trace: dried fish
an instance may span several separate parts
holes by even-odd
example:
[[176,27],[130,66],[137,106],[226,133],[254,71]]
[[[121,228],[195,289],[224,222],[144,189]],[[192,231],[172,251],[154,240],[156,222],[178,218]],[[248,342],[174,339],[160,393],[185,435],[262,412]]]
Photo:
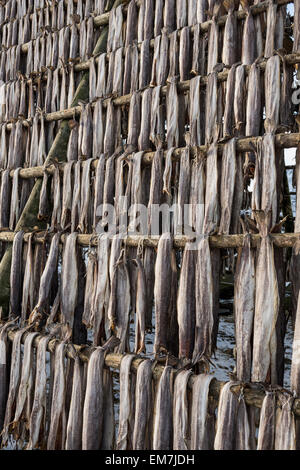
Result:
[[104,335],[104,329],[106,317],[106,313],[109,300],[109,266],[110,244],[110,240],[108,234],[103,233],[98,239],[97,258],[98,262],[97,267],[98,268],[93,300],[91,312],[91,323],[94,329],[93,341],[95,346],[99,345]]
[[276,398],[274,392],[266,391],[266,395],[263,401],[261,410],[260,415],[260,420],[258,434],[257,450],[271,450],[274,448],[275,436],[275,426],[276,404]]
[[171,147],[167,152],[165,159],[165,166],[163,176],[163,192],[170,196],[171,196],[171,187],[172,167],[172,158],[175,148],[176,147]]
[[79,220],[78,229],[83,233],[89,233],[89,228],[91,224],[90,217],[90,201],[91,197],[90,182],[90,174],[91,164],[93,159],[91,158],[84,162],[82,174],[81,187],[81,199],[80,216]]
[[173,370],[171,366],[165,366],[164,370],[160,378],[156,395],[153,428],[153,450],[167,450],[172,449],[172,444],[173,422],[172,416],[173,400],[173,386],[172,382],[173,376]]
[[235,325],[237,361],[237,379],[248,383],[251,377],[252,339],[254,314],[255,300],[255,277],[254,254],[251,245],[250,235],[246,234],[244,238],[243,246],[240,250],[236,267],[234,301]]
[[21,378],[21,342],[23,334],[27,331],[29,327],[28,326],[17,331],[14,337],[13,341],[11,357],[10,371],[9,390],[6,407],[5,417],[3,426],[2,437],[2,443],[3,445],[7,444],[10,428],[10,426],[14,416],[17,398],[18,391]]
[[10,216],[9,227],[11,231],[13,231],[17,222],[19,218],[19,176],[20,168],[14,169],[13,180],[11,198],[10,212]]
[[189,202],[190,206],[189,211],[189,226],[197,233],[195,234],[203,233],[204,214],[205,206],[205,185],[204,164],[204,160],[203,155],[199,154],[192,161],[191,167],[190,190],[190,198]]
[[300,296],[298,295],[297,311],[296,316],[293,343],[293,349],[291,369],[291,387],[292,391],[297,393],[298,395],[298,391],[300,387],[299,374],[299,357],[298,359],[299,351],[299,327],[300,317],[299,313],[300,305]]
[[66,421],[65,398],[66,383],[65,372],[65,364],[64,360],[65,356],[65,350],[66,346],[64,341],[63,343],[58,344],[55,351],[54,378],[52,394],[51,415],[50,425],[47,443],[47,450],[63,449],[64,447],[66,435]]
[[234,4],[234,0],[230,0],[228,3],[228,12],[225,25],[223,41],[222,60],[223,64],[230,67],[237,61],[236,53],[237,35],[237,18],[236,13],[234,9],[235,5]]
[[8,227],[9,223],[10,198],[11,190],[11,184],[10,171],[11,170],[7,169],[3,171],[2,170],[1,180],[0,203],[0,224],[1,228],[6,227]]
[[143,450],[151,448],[151,443],[152,399],[152,365],[151,361],[147,359],[142,362],[139,366],[137,372],[135,396],[135,420],[134,424],[132,446],[133,450]]
[[74,168],[75,166],[74,175],[74,184],[73,186],[75,190],[73,196],[72,202],[71,217],[71,231],[73,232],[77,227],[79,222],[80,210],[80,206],[81,184],[81,162],[79,161],[75,163]]
[[190,437],[189,432],[188,411],[187,388],[188,381],[192,373],[193,372],[185,370],[178,373],[175,380],[174,385],[173,412],[173,450],[188,450],[190,447]]
[[210,384],[213,378],[214,377],[210,375],[201,374],[196,376],[193,383],[192,394],[191,425],[191,443],[190,450],[209,450],[213,449],[214,431],[214,422],[208,415],[208,397]]
[[242,46],[242,53],[241,60],[243,65],[249,65],[253,64],[254,60],[259,56],[258,52],[256,49],[256,34],[257,34],[255,26],[255,21],[253,17],[252,12],[250,8],[250,1],[248,5],[248,0],[244,3],[246,3],[246,12],[247,14],[243,29]]
[[279,122],[280,100],[280,85],[281,81],[280,76],[280,59],[278,55],[270,57],[267,61],[265,72],[265,113],[266,117],[264,125],[267,133],[275,132],[277,128]]
[[10,364],[9,345],[8,332],[11,326],[15,324],[15,320],[7,322],[0,329],[0,378],[1,376],[0,385],[0,431],[2,432],[5,417],[6,407],[9,389],[9,368]]
[[164,139],[165,129],[165,125],[162,105],[160,105],[161,86],[153,88],[152,95],[151,111],[150,130],[150,139],[153,144],[157,147],[162,143]]
[[137,5],[135,0],[131,0],[129,3],[127,11],[126,33],[125,47],[126,46],[131,45],[136,38],[137,40],[137,19],[138,21]]
[[256,265],[256,285],[265,287],[256,290],[253,341],[252,381],[260,382],[264,382],[268,380],[272,383],[277,383],[276,362],[276,332],[275,328],[278,314],[279,300],[277,277],[274,260],[274,253],[273,244],[268,231],[267,215],[256,215],[261,235],[261,244],[258,253]]
[[86,160],[90,158],[92,153],[92,137],[93,125],[91,109],[91,105],[89,103],[82,107],[82,111],[81,113],[79,127],[78,146],[79,158]]
[[53,208],[51,220],[51,226],[54,227],[59,226],[61,219],[61,193],[60,174],[59,169],[57,166],[54,171],[52,182],[53,202]]
[[181,31],[179,45],[179,71],[180,81],[184,81],[190,78],[191,61],[190,38],[190,27],[184,27]]
[[144,22],[144,39],[151,39],[153,36],[154,16],[154,11],[155,5],[154,7],[155,1],[153,0],[145,0]]
[[156,255],[154,250],[146,247],[144,251],[144,267],[146,280],[147,292],[147,300],[146,323],[146,328],[151,330],[152,326],[152,314],[153,302],[154,290],[155,274],[154,276],[155,270],[155,265]]
[[112,94],[115,94],[122,95],[123,91],[123,48],[121,47],[115,51],[114,64],[113,84],[112,89]]
[[235,132],[237,136],[244,135],[245,123],[245,107],[240,105],[245,101],[245,78],[246,80],[245,71],[245,65],[241,65],[236,68],[235,81],[234,107]]
[[167,112],[167,133],[166,137],[168,148],[173,147],[179,147],[179,127],[178,123],[179,117],[179,101],[177,93],[177,88],[176,79],[172,79],[170,84],[168,85],[167,92],[166,102]]
[[190,139],[191,137],[190,146],[199,146],[202,144],[201,125],[200,100],[200,91],[201,77],[199,76],[190,80],[189,108],[190,130]]
[[179,358],[192,358],[194,346],[196,309],[195,302],[195,266],[196,256],[195,251],[191,249],[190,243],[187,243],[183,254],[180,275],[177,303],[177,317],[179,329]]
[[[149,85],[151,78],[151,72],[150,51],[150,39],[146,39],[142,42],[141,46],[140,59],[139,81],[139,89],[141,89]],[[132,70],[134,70],[133,67],[134,64],[132,64]]]
[[215,230],[219,223],[219,203],[217,195],[218,193],[218,165],[217,148],[216,144],[211,144],[208,150],[207,156],[206,167],[206,176],[205,199],[205,213],[203,225],[203,233],[208,234]]
[[94,287],[97,280],[97,262],[96,251],[89,249],[88,256],[86,272],[86,280],[84,300],[84,309],[82,317],[82,323],[86,325],[87,328],[92,328],[91,315],[91,311],[93,306],[94,292]]
[[84,367],[80,360],[78,356],[75,356],[75,361],[73,379],[71,400],[68,419],[67,425],[65,449],[68,450],[81,450],[82,446],[82,436],[83,414],[84,385],[83,383],[84,377]]
[[183,227],[185,232],[186,228],[186,222],[188,219],[188,209],[190,185],[190,151],[189,147],[185,147],[185,149],[181,152],[180,161],[180,171],[179,175],[178,188],[177,213],[175,219],[175,234],[177,231],[182,234],[182,229]]
[[[176,307],[177,281],[177,271],[175,254],[173,248],[173,239],[171,234],[167,232],[162,234],[159,240],[155,268],[154,303],[155,301],[155,333],[154,350],[156,354],[163,350],[168,351],[174,354],[176,353],[175,349],[178,345],[177,337],[178,333]],[[170,289],[165,289],[166,285],[170,286]]]
[[247,98],[246,117],[246,121],[245,136],[255,136],[259,135],[261,126],[261,91],[260,74],[260,70],[257,63],[253,63],[250,68],[248,79],[248,91]]
[[250,427],[248,417],[247,409],[245,401],[242,393],[239,399],[236,421],[236,433],[235,450],[251,450],[250,445]]
[[77,122],[73,120],[70,126],[71,127],[71,131],[68,143],[67,152],[67,161],[69,162],[74,160],[78,160],[78,147],[79,131],[79,127]]
[[62,230],[66,228],[70,222],[71,217],[72,201],[72,175],[73,161],[71,161],[66,163],[64,167],[63,182],[62,208],[61,219],[61,224]]
[[177,77],[179,72],[179,67],[178,56],[179,56],[177,36],[177,31],[175,31],[170,34],[169,39],[169,70],[169,74],[167,80],[169,82],[175,77]]
[[300,4],[299,0],[294,1],[294,20],[293,33],[294,37],[293,48],[293,52],[298,52],[300,48]]
[[216,72],[209,74],[208,76],[207,89],[206,94],[205,117],[205,143],[209,144],[214,141],[216,141],[218,137],[219,131],[217,123],[217,76]]
[[285,397],[283,393],[280,397],[282,404],[282,408],[278,411],[276,415],[275,430],[275,441],[274,450],[296,450],[296,433],[295,420],[292,408],[294,400],[293,396],[286,396]]
[[10,276],[10,317],[13,318],[19,317],[21,313],[22,282],[22,255],[23,241],[24,231],[18,231],[14,237],[12,249],[12,256]]
[[222,389],[220,394],[218,407],[218,411],[216,433],[214,445],[214,450],[234,450],[235,446],[236,432],[236,421],[238,406],[238,399],[235,394],[231,390],[231,388],[235,383],[231,381],[225,384]]
[[21,325],[24,326],[26,321],[28,317],[32,311],[34,306],[34,278],[33,263],[32,240],[33,234],[31,233],[28,240],[27,247],[27,253],[25,269],[23,283],[22,307],[21,318]]
[[140,132],[138,140],[138,147],[139,151],[144,150],[150,150],[150,142],[149,138],[150,132],[151,116],[152,88],[148,88],[142,93],[141,116],[141,121],[140,119],[141,125]]
[[163,174],[162,165],[163,154],[162,150],[158,149],[155,153],[154,158],[152,163],[151,174],[150,190],[148,206],[148,234],[153,233],[151,234],[157,235],[160,233],[158,223],[156,206],[160,204],[162,195],[162,178]]
[[207,75],[211,74],[212,73],[215,66],[218,62],[218,54],[219,32],[219,27],[217,22],[215,16],[213,16],[211,22],[209,31],[208,36],[208,44]]
[[275,48],[275,30],[276,26],[277,10],[277,3],[272,0],[269,0],[268,10],[267,13],[267,29],[266,34],[265,47],[264,56],[267,58],[271,57]]
[[100,448],[102,437],[103,409],[103,403],[104,399],[103,394],[103,378],[104,356],[104,350],[102,347],[98,347],[91,355],[88,364],[86,389],[84,401],[82,432],[82,450],[99,450]]
[[135,261],[137,268],[136,297],[136,319],[135,342],[135,353],[139,354],[146,351],[145,344],[145,322],[147,306],[147,289],[145,273],[143,265],[141,260],[138,256]]
[[[133,147],[133,150],[137,148],[140,131],[141,119],[140,100],[140,96],[141,96],[139,92],[133,92],[133,93],[130,99],[130,103],[128,119],[128,131],[127,144]],[[145,108],[145,103],[144,106]]]
[[77,233],[75,232],[67,236],[64,249],[62,266],[61,287],[61,314],[64,322],[68,324],[72,329],[74,320],[74,313],[77,301],[77,297],[78,291],[77,292],[78,275],[76,249]]
[[135,411],[135,402],[134,398],[135,382],[130,374],[130,368],[134,355],[127,354],[122,358],[120,368],[120,408],[119,423],[116,447],[117,450],[123,450],[132,449],[132,435]]
[[221,205],[221,216],[219,229],[219,233],[225,235],[229,234],[230,224],[232,215],[233,199],[235,186],[236,168],[236,142],[234,138],[225,144],[223,149],[222,162],[221,187],[220,195]]

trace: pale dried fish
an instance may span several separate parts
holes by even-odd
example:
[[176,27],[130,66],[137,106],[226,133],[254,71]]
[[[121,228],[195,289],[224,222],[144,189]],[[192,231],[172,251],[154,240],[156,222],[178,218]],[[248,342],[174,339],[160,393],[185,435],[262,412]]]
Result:
[[165,366],[164,370],[160,378],[156,395],[153,428],[153,450],[168,450],[172,449],[172,443],[173,421],[172,417],[173,399],[173,370],[171,366]]
[[83,413],[84,385],[83,381],[84,379],[84,367],[80,360],[78,356],[76,356],[75,361],[73,379],[71,400],[67,425],[65,449],[68,450],[81,450],[82,446],[82,435]]
[[209,398],[209,389],[213,376],[209,375],[201,374],[196,376],[193,383],[192,392],[191,428],[191,443],[190,450],[213,450],[214,430],[214,421],[208,416]]
[[62,266],[61,287],[61,314],[64,322],[68,324],[71,328],[73,327],[75,307],[76,307],[78,290],[77,288],[78,282],[78,272],[76,250],[77,232],[67,235],[64,249]]
[[179,372],[176,376],[174,384],[173,412],[173,450],[188,450],[190,447],[190,437],[189,433],[190,431],[189,427],[187,389],[188,382],[190,377],[193,372],[185,370]]
[[218,407],[218,411],[216,432],[214,446],[214,450],[234,450],[235,446],[236,430],[236,421],[238,406],[238,399],[235,394],[231,390],[231,388],[235,383],[231,381],[225,384],[222,389],[220,394]]
[[10,276],[10,318],[15,318],[20,316],[21,312],[22,283],[22,259],[23,241],[24,231],[19,231],[15,234],[12,249],[12,256]]
[[266,395],[263,401],[260,414],[260,418],[258,434],[257,450],[273,450],[274,446],[275,438],[275,426],[276,404],[276,397],[274,392],[266,391]]
[[219,229],[219,233],[227,235],[229,234],[231,220],[232,216],[234,189],[235,189],[236,167],[236,142],[235,137],[225,144],[223,149],[222,162],[221,185],[220,191],[221,209],[221,216]]
[[152,365],[151,361],[147,359],[142,362],[139,366],[137,372],[135,395],[135,419],[133,432],[132,445],[133,450],[143,450],[151,448],[151,443],[152,399]]
[[120,368],[120,411],[118,433],[116,447],[117,450],[123,450],[132,449],[132,435],[134,419],[135,409],[134,391],[135,382],[130,374],[131,365],[134,355],[127,354],[122,358]]

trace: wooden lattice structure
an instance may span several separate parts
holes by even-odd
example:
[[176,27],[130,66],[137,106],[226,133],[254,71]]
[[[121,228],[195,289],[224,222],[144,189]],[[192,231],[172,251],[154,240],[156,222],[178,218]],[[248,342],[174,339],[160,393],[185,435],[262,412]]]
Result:
[[[300,57],[300,1],[276,0],[250,2],[191,0],[10,0],[0,3],[0,163],[1,175],[0,198],[0,424],[3,446],[13,439],[19,447],[50,449],[289,449],[299,448],[300,384],[299,354],[300,312],[298,305],[300,259],[299,254],[300,212],[297,192],[290,192],[286,171],[293,170],[295,186],[299,190],[299,95],[297,91]],[[225,270],[234,281],[236,367],[226,385],[209,374],[210,363],[218,344],[220,277]],[[283,389],[285,332],[289,313],[292,318],[294,337],[290,390]],[[120,399],[113,401],[113,369],[120,369]],[[285,150],[298,148],[295,167],[285,164]],[[129,208],[140,216],[143,206],[147,211],[141,232],[142,219],[128,219]],[[158,219],[157,232],[152,232],[157,207],[166,210]],[[292,287],[291,303],[287,306],[285,294],[288,281]],[[296,195],[296,210],[293,215],[291,196]],[[115,421],[114,408],[119,408],[119,423]],[[108,217],[111,207],[114,211],[113,225]]]

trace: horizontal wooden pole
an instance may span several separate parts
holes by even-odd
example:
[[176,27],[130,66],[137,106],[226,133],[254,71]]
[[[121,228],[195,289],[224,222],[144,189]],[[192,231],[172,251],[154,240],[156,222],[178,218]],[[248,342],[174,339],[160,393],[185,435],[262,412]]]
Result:
[[[300,142],[300,133],[293,133],[289,134],[279,134],[275,135],[275,144],[277,148],[295,148]],[[236,149],[238,153],[253,151],[253,145],[256,145],[260,137],[245,137],[243,138],[237,138],[236,143]],[[38,167],[21,168],[19,172],[19,176],[24,179],[37,178],[43,177],[45,170],[43,166],[36,166]],[[145,152],[142,159],[142,165],[151,165],[155,152]],[[198,152],[207,153],[208,147],[204,145],[197,147],[191,147],[191,156],[194,157]],[[179,160],[181,154],[185,147],[175,149],[172,157],[175,160]],[[52,174],[54,173],[56,167],[55,165],[51,165],[46,168],[47,173]],[[220,143],[218,146],[218,151],[221,156],[224,144],[225,143]],[[66,163],[57,165],[62,173],[66,164]],[[92,164],[92,168],[96,168],[98,164],[98,159],[95,159]],[[10,170],[10,175],[12,178],[15,170]],[[87,163],[82,160],[83,167]],[[127,156],[130,158],[131,155]]]
[[[229,235],[213,235],[209,236],[209,243],[212,248],[236,248],[243,247],[244,235],[240,234],[233,234]],[[124,245],[134,247],[142,245],[146,247],[157,248],[159,242],[160,236],[128,235],[129,236],[124,235],[123,239]],[[274,246],[285,248],[292,247],[300,237],[300,233],[271,233],[270,236],[273,242]],[[80,246],[86,247],[93,246],[97,246],[97,234],[82,234],[78,233],[77,242]],[[190,237],[178,235],[174,237],[174,249],[184,249],[186,243],[194,240]],[[44,243],[46,238],[48,241],[53,236],[48,232],[43,231],[34,233],[33,240],[36,243]],[[12,243],[16,232],[4,230],[0,232],[0,242],[5,242]],[[254,248],[259,245],[261,238],[260,234],[251,234],[251,246]],[[24,242],[27,242],[32,232],[26,232],[24,235]],[[61,234],[61,243],[64,244],[67,234]]]
[[[246,404],[261,408],[265,393],[261,384],[252,383],[250,384],[243,384],[243,393]],[[71,359],[75,358],[75,351],[83,362],[88,362],[91,355],[95,348],[82,345],[77,345],[69,343],[66,346],[66,356]],[[217,404],[222,387],[224,386],[226,382],[217,380],[215,377],[211,382],[209,390],[209,395],[215,402],[215,406]],[[105,366],[119,371],[121,362],[124,355],[112,353],[107,353],[105,359]],[[131,364],[131,372],[136,373],[139,366],[147,357],[135,356]],[[152,372],[154,381],[157,383],[163,372],[164,366],[160,364],[156,364]],[[49,341],[47,349],[50,352],[54,354],[56,347],[60,342],[54,338]],[[300,416],[300,399],[296,397],[293,406],[293,411],[296,416]],[[13,329],[8,331],[8,337],[11,342],[14,339],[17,329]],[[37,335],[33,342],[33,346],[37,347],[43,335]],[[192,374],[188,383],[188,387],[192,388],[196,375]],[[232,386],[232,391],[238,394],[240,393],[240,385]],[[27,334],[27,332],[23,334],[22,343],[24,343]],[[177,369],[174,366],[174,373]],[[280,390],[279,386],[276,390]],[[179,361],[178,364],[180,368]]]

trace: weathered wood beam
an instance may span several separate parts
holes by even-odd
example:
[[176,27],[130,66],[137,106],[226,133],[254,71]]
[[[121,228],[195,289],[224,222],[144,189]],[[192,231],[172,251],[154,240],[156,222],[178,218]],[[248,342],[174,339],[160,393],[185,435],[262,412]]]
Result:
[[[229,235],[213,235],[209,236],[209,243],[212,248],[236,248],[243,247],[244,235],[236,234]],[[123,236],[123,243],[128,246],[136,247],[141,245],[146,247],[157,248],[160,236],[128,235]],[[270,236],[275,246],[283,248],[292,247],[296,241],[300,239],[300,233],[271,233]],[[97,246],[97,233],[91,234],[78,234],[77,239],[77,243],[81,246],[86,247],[93,246]],[[174,248],[179,249],[183,249],[188,241],[193,241],[193,238],[178,235],[174,237]],[[46,239],[50,240],[52,235],[45,231],[41,231],[33,234],[33,241],[36,243],[44,243]],[[8,231],[0,231],[0,242],[13,243],[15,232]],[[259,245],[261,238],[260,234],[251,234],[251,246],[255,248]],[[27,242],[32,232],[28,232],[24,234],[24,242]],[[61,234],[61,243],[64,244],[66,239],[67,234]]]

